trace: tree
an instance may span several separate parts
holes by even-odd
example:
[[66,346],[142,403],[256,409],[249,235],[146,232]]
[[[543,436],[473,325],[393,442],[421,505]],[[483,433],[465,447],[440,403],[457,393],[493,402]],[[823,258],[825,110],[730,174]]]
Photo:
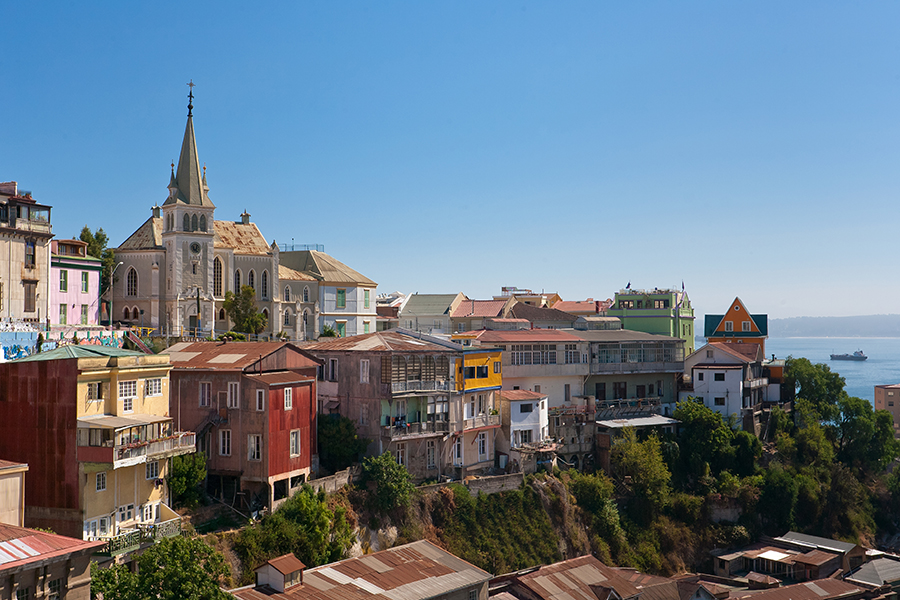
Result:
[[100,295],[105,294],[109,287],[110,283],[110,276],[116,262],[114,249],[107,248],[108,238],[102,227],[93,232],[86,224],[80,234],[79,239],[88,244],[87,249],[88,256],[101,259]]
[[724,421],[720,413],[693,399],[688,399],[677,404],[673,417],[681,422],[680,435],[681,461],[686,475],[695,480],[703,476],[708,466],[715,477],[723,470],[730,469],[735,457],[735,449],[732,445],[734,433],[729,424]]
[[327,324],[324,324],[321,333],[320,331],[319,337],[338,337],[337,331],[331,326]]
[[202,451],[189,454],[176,456],[172,460],[172,467],[167,481],[176,506],[194,507],[198,504],[202,493],[201,485],[207,476],[206,455]]
[[385,513],[398,506],[408,506],[416,487],[411,483],[411,476],[405,467],[397,463],[392,454],[386,451],[379,456],[365,458],[363,462],[363,483],[373,482],[375,488],[372,499],[376,508]]
[[838,404],[840,414],[837,426],[837,456],[848,467],[865,469],[869,471],[880,471],[900,453],[893,431],[893,419],[888,411],[873,411],[871,404],[861,398],[844,396]]
[[150,598],[165,600],[179,600],[185,598],[205,600],[225,600],[230,596],[218,587],[225,582],[230,572],[223,556],[198,538],[176,536],[163,540],[146,551],[138,558],[138,573],[132,573],[123,565],[117,565],[104,570],[92,564],[91,575],[91,598],[97,598],[101,593],[104,600],[143,600]]
[[782,533],[793,528],[798,494],[798,485],[794,478],[777,463],[773,463],[765,472],[761,493],[758,504],[759,515],[767,522],[769,533]]
[[632,489],[636,499],[648,501],[650,509],[657,510],[663,506],[669,498],[671,474],[662,456],[661,443],[654,432],[643,442],[638,441],[635,429],[627,426],[620,437],[616,438],[612,445],[611,460],[614,471],[621,478],[630,477]]
[[806,358],[798,358],[788,357],[785,362],[785,373],[783,386],[790,392],[794,393],[795,398],[806,400],[822,420],[829,422],[836,420],[839,413],[838,402],[846,395],[844,391],[845,381],[838,373],[834,372],[826,365],[821,363],[813,364]]
[[348,418],[340,415],[318,415],[317,435],[319,458],[320,464],[330,471],[335,472],[346,468],[358,460],[361,455],[366,451],[370,440],[358,436],[355,422]]
[[240,294],[236,295],[230,291],[226,292],[223,306],[228,316],[234,324],[235,331],[243,333],[258,334],[265,330],[267,319],[266,315],[261,313],[257,310],[255,289],[248,285],[241,286]]

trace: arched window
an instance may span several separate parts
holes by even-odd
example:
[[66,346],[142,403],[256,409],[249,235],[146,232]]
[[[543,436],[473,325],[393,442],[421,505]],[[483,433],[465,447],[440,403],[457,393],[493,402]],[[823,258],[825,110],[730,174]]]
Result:
[[207,221],[205,215],[201,215],[199,221],[199,227],[200,231],[204,231],[204,233],[207,229]]
[[219,320],[221,321],[225,321],[226,319],[226,312],[223,307],[222,309],[219,310]]
[[284,312],[283,319],[283,325],[288,328],[291,324],[291,315],[289,310],[285,310]]
[[268,327],[269,317],[268,311],[267,309],[263,309],[262,314],[265,318],[266,320],[266,324]]
[[255,273],[252,269],[248,274],[248,285],[255,290]]
[[223,293],[222,288],[222,264],[219,258],[217,256],[214,260],[213,279],[213,295],[216,297],[222,297]]
[[123,308],[123,320],[130,320],[130,311],[128,307]]
[[133,297],[138,295],[138,279],[136,270],[132,267],[130,267],[127,274],[126,279],[126,296]]
[[283,294],[283,301],[288,302],[292,301],[291,300],[291,291],[289,286],[285,286]]
[[309,323],[308,324],[309,318],[309,314],[310,314],[308,310],[304,310],[302,319],[303,319],[304,330],[305,329],[306,329]]
[[140,312],[137,306],[133,306],[132,309],[132,319],[133,321],[137,321],[140,317]]
[[241,289],[241,274],[239,270],[235,270],[234,275],[234,290],[233,290],[235,294],[239,294]]
[[309,302],[309,288],[310,287],[306,286],[303,291],[303,302]]
[[269,295],[268,290],[268,273],[265,269],[261,275],[261,299],[268,299]]
[[191,230],[193,231],[197,231],[198,227],[198,221],[197,216],[195,213],[191,218]]
[[183,218],[183,230],[186,232],[190,231],[190,219],[189,215],[185,214]]

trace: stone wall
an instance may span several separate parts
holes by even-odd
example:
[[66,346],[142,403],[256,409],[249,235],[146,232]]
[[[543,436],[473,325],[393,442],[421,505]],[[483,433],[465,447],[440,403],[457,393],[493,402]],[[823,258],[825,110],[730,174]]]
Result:
[[513,473],[505,475],[483,477],[461,481],[454,481],[443,483],[420,486],[419,489],[426,493],[443,488],[455,483],[464,485],[472,495],[476,495],[480,492],[485,494],[489,494],[518,489],[524,482],[524,473]]
[[360,467],[356,466],[338,472],[331,476],[313,479],[308,482],[317,492],[321,489],[328,493],[333,493],[345,485],[358,481],[361,478],[362,472]]

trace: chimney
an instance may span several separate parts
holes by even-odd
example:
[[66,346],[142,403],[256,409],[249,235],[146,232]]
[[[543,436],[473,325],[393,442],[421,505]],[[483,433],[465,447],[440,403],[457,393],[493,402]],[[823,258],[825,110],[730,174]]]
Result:
[[151,209],[153,218],[160,218],[160,208],[158,205],[154,205]]
[[244,210],[244,212],[240,215],[241,217],[241,223],[245,225],[251,224],[250,223],[250,214],[246,212],[246,210]]

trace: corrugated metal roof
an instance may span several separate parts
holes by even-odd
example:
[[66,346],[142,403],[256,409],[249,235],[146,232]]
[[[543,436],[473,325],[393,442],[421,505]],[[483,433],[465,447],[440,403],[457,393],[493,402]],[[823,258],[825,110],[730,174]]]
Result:
[[283,265],[279,265],[279,280],[306,281],[316,281],[316,279],[312,276],[290,268]]
[[500,316],[507,302],[506,300],[476,300],[464,299],[451,314],[452,318],[483,317],[496,317]]
[[483,343],[531,343],[540,342],[575,343],[582,340],[573,334],[572,330],[544,329],[526,329],[524,330],[482,330],[475,332],[469,332],[470,336],[474,333],[476,338]]
[[272,566],[281,573],[286,575],[305,568],[307,566],[298,559],[291,553],[267,561],[267,564]]
[[313,353],[337,351],[399,352],[451,352],[462,351],[461,347],[453,349],[450,344],[443,344],[432,341],[426,336],[420,337],[403,333],[402,330],[393,329],[386,331],[359,335],[342,338],[333,338],[304,346],[306,350]]
[[28,467],[27,463],[21,463],[10,461],[0,459],[0,471],[8,470],[13,471],[23,469],[28,471]]
[[409,296],[407,302],[404,304],[401,315],[424,316],[448,315],[450,311],[450,306],[459,294],[414,294]]
[[639,590],[631,583],[622,577],[613,569],[607,566],[592,556],[588,555],[541,567],[535,571],[514,578],[518,585],[523,585],[541,600],[560,600],[566,593],[572,598],[581,598],[592,599],[596,598],[590,587],[598,585],[611,588],[623,599],[631,598],[639,595]]
[[529,305],[521,302],[516,302],[509,311],[509,316],[526,319],[531,322],[538,321],[555,321],[563,323],[574,323],[578,317],[554,308],[546,308]]
[[173,420],[170,416],[160,415],[138,414],[130,414],[126,416],[101,415],[82,417],[77,420],[78,426],[92,428],[115,429],[138,426],[167,421]]
[[242,222],[222,221],[216,220],[214,224],[214,248],[231,248],[235,254],[244,255],[268,255],[272,253],[272,249],[265,240],[255,223],[242,224]]
[[9,362],[31,362],[78,358],[140,357],[146,357],[146,353],[99,345],[67,345],[43,352]]
[[823,600],[836,599],[860,594],[864,591],[855,585],[836,579],[820,579],[813,582],[808,582],[791,585],[759,592],[745,591],[739,597],[751,597],[755,600]]
[[118,252],[124,252],[138,250],[146,250],[163,249],[161,234],[163,225],[161,216],[160,218],[151,217],[146,221],[115,250]]
[[848,552],[854,549],[858,545],[853,543],[843,542],[836,540],[790,531],[783,535],[774,539],[781,541],[793,542],[818,547],[824,549],[833,549],[842,553]]
[[263,382],[269,385],[284,385],[304,382],[314,380],[310,377],[303,377],[292,371],[280,371],[282,372],[260,373],[262,374],[250,373],[246,374],[251,378]]
[[680,338],[624,329],[618,329],[616,330],[571,330],[572,334],[587,341],[596,342],[606,342],[610,343],[621,342],[637,342],[644,341],[653,342],[684,341]]
[[325,283],[354,283],[358,285],[376,287],[376,283],[338,260],[323,252],[311,250],[305,251],[292,251],[279,253],[280,259],[282,263],[290,266],[294,269],[308,274]]
[[880,586],[886,583],[894,584],[900,580],[900,561],[886,558],[878,558],[867,563],[849,577],[851,579],[874,585]]
[[[258,361],[261,357],[265,357],[283,348],[288,347],[303,355],[303,350],[287,342],[187,342],[174,345],[164,352],[168,354],[176,372],[185,369],[209,369],[239,371],[244,369]],[[310,358],[310,367],[315,363]]]
[[71,553],[83,553],[96,550],[105,543],[101,541],[89,542],[63,536],[5,524],[0,524],[0,573],[34,562],[42,561],[58,556],[62,557]]
[[528,390],[518,390],[504,390],[499,393],[505,399],[509,401],[540,400],[547,397],[547,394],[545,394]]
[[597,421],[597,425],[613,429],[619,429],[630,426],[638,428],[642,427],[674,425],[680,423],[678,420],[660,415],[653,415],[655,416],[627,418],[611,420]]

